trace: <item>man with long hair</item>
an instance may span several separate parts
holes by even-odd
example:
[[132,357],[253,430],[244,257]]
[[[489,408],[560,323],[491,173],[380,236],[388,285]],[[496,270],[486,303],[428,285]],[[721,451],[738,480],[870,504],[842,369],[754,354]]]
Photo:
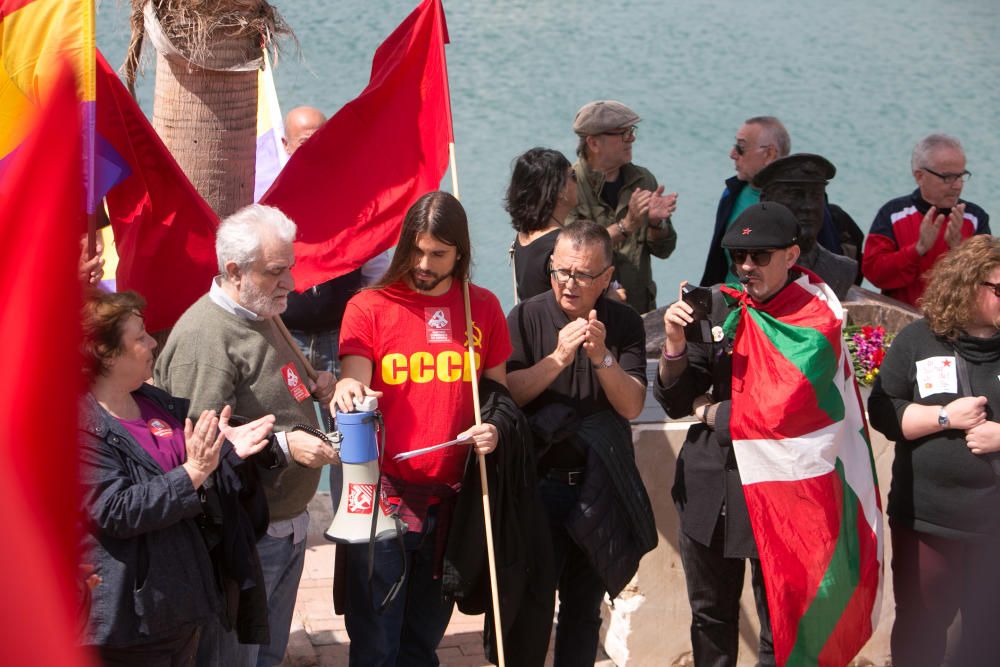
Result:
[[[468,446],[452,446],[401,461],[393,460],[397,454],[457,439],[485,455],[496,447],[499,433],[491,423],[475,426],[471,382],[482,377],[506,385],[505,362],[511,350],[505,319],[497,298],[488,290],[469,284],[476,374],[469,366],[462,281],[468,276],[471,254],[467,217],[459,201],[445,192],[428,192],[408,210],[392,262],[382,279],[350,300],[345,311],[340,342],[342,372],[330,410],[354,411],[356,400],[375,395],[385,421],[386,436],[382,464],[382,483],[388,497],[409,527],[404,536],[406,566],[400,560],[400,548],[394,540],[375,543],[373,574],[369,581],[368,543],[347,545],[346,626],[351,642],[350,665],[437,664],[436,649],[451,617],[452,603],[442,599],[437,547],[447,536],[447,506],[461,479],[469,452]],[[403,571],[407,574],[398,595],[380,611],[377,607]]]

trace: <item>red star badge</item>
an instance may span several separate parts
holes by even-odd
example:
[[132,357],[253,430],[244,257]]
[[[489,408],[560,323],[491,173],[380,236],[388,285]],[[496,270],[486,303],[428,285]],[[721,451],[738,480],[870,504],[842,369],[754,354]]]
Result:
[[748,235],[750,234],[752,230],[750,227],[747,227],[742,230],[742,235]]
[[943,359],[942,364],[944,367],[948,367],[951,365],[951,361],[949,360],[944,360]]

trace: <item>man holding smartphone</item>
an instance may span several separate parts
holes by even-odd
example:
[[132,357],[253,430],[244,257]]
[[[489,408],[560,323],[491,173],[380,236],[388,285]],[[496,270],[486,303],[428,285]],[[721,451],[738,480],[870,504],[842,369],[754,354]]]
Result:
[[[679,546],[693,618],[691,634],[695,665],[736,665],[738,647],[739,603],[743,585],[746,559],[750,559],[754,595],[761,626],[759,651],[759,665],[776,665],[763,578],[729,430],[733,340],[723,333],[722,325],[730,311],[718,287],[712,290],[709,320],[710,341],[702,342],[694,335],[699,294],[682,284],[682,298],[668,307],[664,315],[665,339],[654,396],[672,419],[682,418],[693,413],[698,420],[689,430],[679,456],[672,495],[680,517]],[[735,220],[721,241],[733,260],[732,270],[754,303],[766,303],[785,288],[796,274],[793,268],[800,255],[797,220],[788,208],[771,201],[750,206]]]

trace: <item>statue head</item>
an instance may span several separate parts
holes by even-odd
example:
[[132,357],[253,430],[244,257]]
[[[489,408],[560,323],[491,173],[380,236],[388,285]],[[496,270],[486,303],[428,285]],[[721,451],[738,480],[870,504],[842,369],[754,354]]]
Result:
[[761,190],[761,201],[773,201],[784,205],[792,211],[800,225],[800,246],[803,253],[808,253],[814,248],[824,220],[825,200],[825,188],[828,181],[833,178],[836,172],[834,165],[820,155],[799,153],[775,160],[761,170],[753,179],[752,185]]

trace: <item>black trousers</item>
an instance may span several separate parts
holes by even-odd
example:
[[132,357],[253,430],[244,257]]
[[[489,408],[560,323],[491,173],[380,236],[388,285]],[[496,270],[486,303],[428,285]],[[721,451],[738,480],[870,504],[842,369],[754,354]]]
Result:
[[137,645],[121,648],[101,646],[96,646],[101,664],[105,667],[194,667],[201,627],[192,625],[183,628],[172,636]]
[[[740,599],[743,589],[746,559],[724,557],[724,522],[720,518],[716,526],[711,545],[707,547],[693,540],[680,530],[678,543],[687,585],[689,601],[692,612],[691,638],[695,667],[736,667],[738,651]],[[776,665],[762,572],[759,560],[749,558],[751,565],[751,581],[761,629],[759,639],[758,664],[765,667]]]

